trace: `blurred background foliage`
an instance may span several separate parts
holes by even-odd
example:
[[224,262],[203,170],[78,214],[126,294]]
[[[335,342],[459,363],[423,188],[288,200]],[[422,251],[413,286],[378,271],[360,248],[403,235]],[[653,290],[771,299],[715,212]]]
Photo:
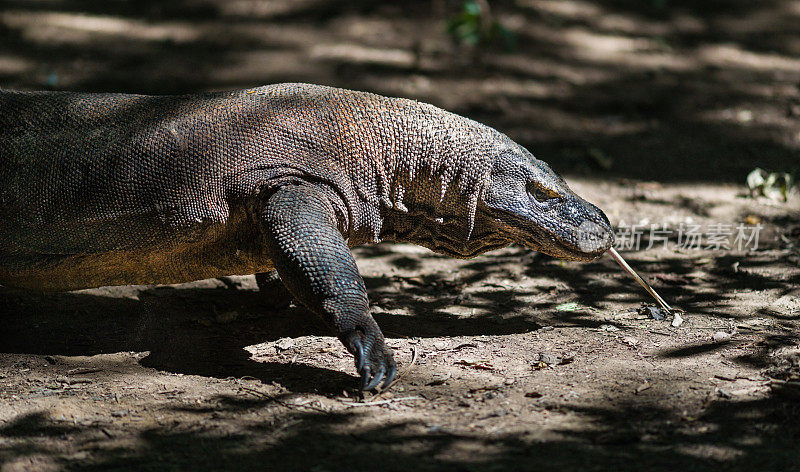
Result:
[[165,94],[236,88],[286,81],[313,82],[423,100],[486,123],[505,132],[564,173],[598,177],[670,181],[720,181],[744,184],[750,171],[789,173],[797,167],[800,127],[800,4],[795,0],[712,0],[700,2],[685,0],[443,0],[395,2],[324,0],[139,0],[5,0],[0,3],[0,88],[127,92]]
[[500,44],[507,53],[516,49],[516,35],[498,21],[492,19],[490,6],[487,1],[480,1],[470,0],[463,2],[463,10],[449,19],[447,23],[447,32],[458,42],[473,47],[481,47],[492,46]]

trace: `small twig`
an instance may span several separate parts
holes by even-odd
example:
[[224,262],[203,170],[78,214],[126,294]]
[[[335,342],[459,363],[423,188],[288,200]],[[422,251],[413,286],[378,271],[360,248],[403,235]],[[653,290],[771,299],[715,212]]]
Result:
[[67,375],[77,375],[95,373],[103,371],[103,369],[99,368],[76,368],[67,371]]
[[428,357],[436,356],[447,353],[456,352],[466,348],[473,347],[478,348],[477,344],[473,343],[464,343],[453,348],[441,350],[436,351],[428,353]]
[[[390,399],[376,401],[360,402],[351,402],[342,400],[338,400],[348,406],[358,407],[367,406],[371,406],[384,405],[404,401],[420,400],[424,400],[424,398],[419,396],[411,396],[407,397],[402,397]],[[373,399],[378,396],[377,394]]]
[[265,393],[249,387],[244,386],[240,384],[239,383],[239,388],[241,389],[257,395],[258,396],[263,398],[272,399],[269,395]]
[[262,392],[252,388],[244,386],[239,383],[239,388],[254,394],[264,399],[275,402],[277,404],[287,408],[296,410],[301,407],[324,413],[329,413],[329,411],[323,408],[316,407],[308,404],[291,404]]
[[416,346],[412,346],[412,358],[408,368],[393,381],[384,389],[380,392],[371,398],[375,399],[379,398],[385,393],[389,390],[405,376],[415,365],[418,358],[418,351]]
[[673,336],[673,333],[666,332],[658,330],[650,329],[652,330],[647,330],[650,332],[654,334],[656,334],[664,336]]

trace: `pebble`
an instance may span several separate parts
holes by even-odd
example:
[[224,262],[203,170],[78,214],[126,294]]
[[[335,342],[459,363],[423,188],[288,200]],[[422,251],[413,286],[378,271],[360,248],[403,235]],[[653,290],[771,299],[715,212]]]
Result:
[[725,332],[721,331],[718,331],[713,334],[712,338],[714,342],[724,342],[730,340],[732,336],[730,333]]

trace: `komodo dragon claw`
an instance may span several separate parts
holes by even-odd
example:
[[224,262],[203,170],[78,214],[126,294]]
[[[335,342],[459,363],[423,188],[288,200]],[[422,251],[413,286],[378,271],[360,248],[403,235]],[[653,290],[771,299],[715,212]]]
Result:
[[396,365],[391,353],[382,343],[371,344],[365,348],[361,334],[357,331],[355,331],[342,340],[354,356],[356,368],[361,379],[361,388],[366,391],[373,390],[380,385],[384,389],[393,382],[396,372]]

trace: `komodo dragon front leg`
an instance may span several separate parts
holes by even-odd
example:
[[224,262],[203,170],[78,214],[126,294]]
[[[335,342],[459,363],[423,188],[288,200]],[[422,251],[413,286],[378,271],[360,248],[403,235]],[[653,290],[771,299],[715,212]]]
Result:
[[393,380],[396,369],[391,350],[385,346],[383,334],[370,314],[366,287],[345,239],[339,231],[333,205],[322,190],[312,184],[298,184],[281,187],[266,200],[261,215],[264,237],[268,253],[281,279],[293,296],[310,310],[319,315],[331,326],[341,341],[354,356],[357,369],[362,379],[363,389],[371,390],[382,382],[385,387]]

